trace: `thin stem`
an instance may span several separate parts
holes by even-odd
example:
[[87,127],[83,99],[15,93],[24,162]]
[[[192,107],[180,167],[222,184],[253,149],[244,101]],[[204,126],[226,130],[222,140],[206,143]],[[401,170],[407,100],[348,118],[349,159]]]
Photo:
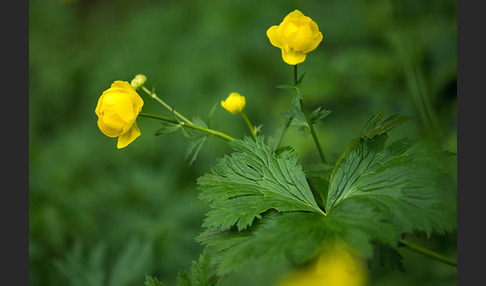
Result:
[[[320,144],[312,123],[311,124],[310,118],[307,112],[304,107],[303,100],[304,99],[300,98],[300,103],[301,111],[303,112],[313,138],[322,162],[327,165],[327,161],[325,157]],[[297,71],[297,65],[294,65],[294,84],[295,88],[298,88]]]
[[287,130],[290,125],[292,120],[293,120],[293,117],[289,117],[286,124],[283,128],[281,132],[278,140],[274,149],[280,148],[279,147]]
[[430,257],[447,264],[458,267],[457,266],[457,261],[453,259],[444,256],[433,251],[429,250],[402,239],[398,239],[399,242],[403,244],[410,249],[414,251],[425,255]]
[[296,88],[297,86],[298,80],[297,73],[298,75],[297,66],[298,65],[294,65],[293,71],[294,85]]
[[187,127],[209,134],[214,135],[228,141],[232,141],[236,139],[224,133],[211,129],[206,128],[190,123],[184,122],[180,122],[175,119],[162,116],[145,113],[139,113],[139,116],[165,121],[174,124],[180,124]]
[[256,133],[253,127],[253,126],[250,121],[246,114],[242,111],[241,114],[249,128],[252,135],[255,140],[257,140],[257,138]]
[[161,99],[153,92],[149,91],[145,86],[142,86],[141,89],[151,97],[157,101],[166,108],[170,111],[172,112],[178,117],[187,123],[192,124],[194,123],[179,113],[177,111],[167,104]]

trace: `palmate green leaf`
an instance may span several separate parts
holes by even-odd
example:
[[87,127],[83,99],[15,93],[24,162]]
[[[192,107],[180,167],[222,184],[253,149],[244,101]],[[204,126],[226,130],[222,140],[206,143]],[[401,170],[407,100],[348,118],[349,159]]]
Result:
[[199,197],[211,203],[211,210],[204,221],[203,226],[208,227],[221,227],[223,231],[235,225],[240,230],[244,229],[252,224],[255,218],[260,218],[260,214],[270,209],[274,209],[282,212],[291,211],[306,211],[324,214],[318,206],[309,187],[303,170],[295,155],[290,148],[284,148],[275,153],[266,145],[261,136],[255,141],[247,137],[244,141],[236,140],[230,143],[235,152],[230,156],[226,156],[218,161],[217,165],[213,167],[210,173],[198,179],[198,186],[201,191]]
[[399,140],[385,148],[387,134],[381,134],[369,140],[361,139],[357,147],[351,149],[343,160],[339,162],[331,177],[325,209],[331,213],[335,207],[347,199],[352,198],[373,206],[386,214],[392,224],[398,226],[401,232],[424,231],[428,236],[433,232],[441,233],[453,230],[455,226],[455,206],[452,200],[452,183],[438,168],[441,164],[441,159],[444,154],[415,141],[406,139]]
[[[342,154],[334,166],[310,167],[307,178],[287,146],[273,152],[263,142],[262,138],[256,143],[249,139],[236,142],[234,154],[221,160],[211,173],[200,180],[201,198],[211,202],[212,209],[204,223],[205,229],[196,239],[212,251],[219,275],[235,270],[248,263],[263,265],[282,259],[289,259],[297,264],[306,262],[315,257],[320,251],[336,242],[343,241],[349,244],[361,255],[370,259],[381,249],[382,261],[387,261],[396,269],[402,269],[399,256],[394,249],[400,234],[417,230],[430,234],[434,232],[441,233],[455,229],[455,202],[451,180],[439,170],[445,157],[444,153],[413,140],[405,139],[399,140],[387,146],[387,132],[405,121],[405,117],[394,115],[384,120],[384,108],[367,122],[362,135],[352,141]],[[278,194],[285,193],[299,194],[292,187],[300,185],[299,191],[305,190],[308,200],[301,198],[297,200],[286,197],[275,198],[267,189],[266,174],[272,170],[277,170],[276,166],[280,167],[271,185]],[[305,180],[309,180],[324,199],[326,214],[316,208]],[[377,243],[387,247],[376,250]],[[289,170],[289,176],[281,170]]]
[[411,118],[406,116],[393,115],[384,120],[385,107],[367,121],[361,136],[351,142],[338,160],[331,175],[325,209],[332,214],[333,208],[343,202],[352,198],[377,209],[387,217],[389,222],[395,226],[401,233],[415,230],[422,231],[429,235],[433,232],[442,233],[456,229],[456,206],[453,196],[454,187],[450,178],[445,175],[440,168],[443,160],[447,157],[446,153],[414,140],[400,139],[386,147],[387,132]]

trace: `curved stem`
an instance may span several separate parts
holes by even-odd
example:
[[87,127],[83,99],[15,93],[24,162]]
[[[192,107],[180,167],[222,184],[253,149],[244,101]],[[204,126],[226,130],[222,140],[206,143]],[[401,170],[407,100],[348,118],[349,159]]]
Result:
[[195,125],[191,123],[184,122],[180,122],[175,119],[162,116],[145,113],[139,113],[139,116],[156,119],[160,120],[174,124],[180,124],[187,127],[212,135],[216,136],[228,141],[232,141],[236,139],[224,133],[211,129],[210,129]]
[[252,135],[255,140],[257,140],[257,138],[256,133],[253,127],[253,126],[250,121],[246,114],[242,111],[241,114],[249,128]]
[[[310,118],[307,112],[304,107],[302,98],[300,98],[300,103],[301,111],[302,111],[304,115],[308,125],[316,146],[320,157],[322,162],[327,165],[327,161],[325,157],[320,144],[312,123],[311,124]],[[298,88],[297,71],[297,65],[294,65],[294,84],[295,88]]]
[[178,117],[187,123],[192,124],[194,123],[176,111],[172,107],[167,104],[161,99],[153,92],[149,91],[145,86],[142,86],[141,89],[151,97],[157,101],[166,108],[170,111],[172,112]]
[[403,244],[408,248],[414,251],[425,255],[450,265],[458,267],[457,266],[457,261],[453,259],[444,256],[428,249],[424,248],[402,239],[398,239],[399,242]]

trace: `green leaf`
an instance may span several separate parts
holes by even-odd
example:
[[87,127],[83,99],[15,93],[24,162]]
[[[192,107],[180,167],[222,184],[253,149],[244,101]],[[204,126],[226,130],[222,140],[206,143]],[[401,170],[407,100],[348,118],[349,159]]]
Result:
[[[189,143],[189,145],[185,155],[185,160],[191,156],[190,162],[188,163],[190,167],[196,159],[206,140],[210,137],[206,134],[201,132],[194,132],[193,130],[189,130],[188,128],[183,126],[182,130],[184,136]],[[208,125],[202,119],[198,117],[193,117],[193,124],[206,128],[208,128]]]
[[177,124],[161,121],[162,127],[158,129],[155,133],[155,136],[164,135],[166,135],[174,132],[178,130],[182,127],[181,124]]
[[297,87],[295,87],[294,92],[292,99],[292,105],[298,109],[301,109],[301,106],[300,101],[303,99],[302,94],[299,88]]
[[292,90],[296,89],[295,88],[295,86],[291,85],[280,85],[276,87],[278,88]]
[[372,205],[387,215],[392,224],[399,226],[400,232],[410,232],[414,230],[424,231],[429,235],[433,232],[441,233],[453,230],[455,226],[454,214],[455,210],[455,204],[453,200],[453,185],[450,179],[444,175],[438,167],[444,154],[438,151],[412,140],[405,139],[399,140],[385,148],[386,134],[376,136],[370,140],[360,139],[358,146],[351,149],[344,159],[337,165],[331,177],[328,194],[328,199],[325,205],[327,210],[331,212],[334,207],[345,200],[354,197],[364,203]]
[[304,114],[303,113],[301,109],[294,105],[292,105],[290,109],[286,112],[283,113],[283,116],[289,120],[290,120],[289,126],[297,127],[299,131],[299,132],[302,136],[306,136],[310,135],[310,129]]
[[117,259],[113,264],[107,285],[112,286],[119,285],[117,286],[131,285],[141,277],[144,277],[144,272],[149,265],[153,249],[152,243],[149,239],[145,241],[133,238],[128,241],[126,245],[122,250]]
[[319,163],[321,164],[316,164],[305,166],[306,176],[312,189],[315,189],[320,196],[321,200],[325,202],[327,199],[327,195],[330,177],[333,167],[332,165],[325,164]]
[[210,111],[206,123],[207,128],[211,128],[212,124],[213,117],[215,112],[218,105],[219,104],[215,104]]
[[197,237],[197,241],[207,246],[214,255],[214,260],[217,264],[217,275],[223,275],[236,270],[249,263],[258,266],[264,267],[269,264],[288,260],[293,264],[301,264],[309,261],[318,255],[324,248],[337,242],[346,241],[362,255],[371,256],[373,252],[373,247],[370,242],[376,239],[393,244],[396,232],[385,223],[382,216],[370,206],[358,207],[350,201],[337,207],[333,214],[325,216],[310,212],[291,212],[279,213],[271,210],[263,214],[263,218],[247,229],[240,231],[233,229],[222,231],[217,227],[208,228]]
[[402,263],[403,258],[397,250],[393,247],[389,245],[379,242],[375,242],[375,248],[376,252],[373,260],[378,260],[382,268],[387,264],[391,267],[392,270],[397,270],[401,272],[405,272],[405,269]]
[[[363,133],[349,144],[334,166],[308,167],[307,178],[290,147],[277,148],[273,153],[260,136],[256,142],[247,138],[243,141],[237,140],[232,143],[235,153],[220,160],[210,173],[200,178],[198,182],[201,191],[200,198],[210,202],[212,210],[208,213],[203,225],[206,229],[196,238],[213,253],[218,275],[222,275],[235,270],[248,263],[264,266],[282,259],[288,259],[294,264],[306,263],[318,255],[321,250],[337,242],[346,242],[360,255],[371,259],[376,251],[396,269],[401,269],[400,256],[392,247],[400,234],[417,230],[429,234],[433,232],[442,233],[456,228],[455,214],[456,210],[452,181],[439,169],[448,154],[416,141],[403,139],[386,146],[387,132],[405,120],[393,115],[385,120],[383,110],[368,121]],[[323,198],[326,212],[322,212],[313,198],[307,179]],[[376,250],[376,242],[385,246]]]
[[326,109],[321,109],[321,107],[319,107],[313,111],[309,116],[311,124],[315,124],[327,116],[331,113],[331,111]]
[[187,159],[190,155],[191,156],[190,163],[189,161],[189,166],[191,166],[196,159],[202,147],[209,137],[205,135],[196,138],[192,141],[189,144],[189,146],[186,152],[185,158]]
[[288,149],[283,149],[277,154],[263,142],[263,137],[258,137],[257,142],[247,137],[243,140],[236,140],[230,143],[235,152],[231,155],[218,160],[217,166],[213,167],[210,173],[198,179],[198,186],[201,191],[199,197],[211,203],[211,210],[204,221],[203,226],[208,227],[220,227],[224,230],[236,225],[240,231],[251,225],[255,218],[260,218],[260,214],[271,208],[282,212],[291,211],[306,211],[324,214],[318,206],[309,187],[303,170],[295,154]]
[[99,243],[93,248],[90,250],[86,258],[82,251],[82,247],[80,243],[76,243],[71,251],[66,256],[65,260],[55,260],[54,263],[55,267],[67,278],[70,286],[80,286],[87,285],[100,286],[105,285],[104,282],[106,275],[103,266],[106,256],[106,243]]
[[362,136],[366,138],[372,138],[375,136],[383,134],[391,130],[412,118],[411,116],[402,116],[398,114],[393,115],[384,120],[384,116],[386,111],[386,107],[382,107],[378,112],[378,113],[371,117],[367,122],[364,127],[362,132]]
[[191,270],[190,275],[185,271],[181,270],[178,272],[177,281],[177,286],[212,286],[217,284],[218,282],[214,275],[214,271],[211,265],[211,257],[209,252],[205,249],[199,258],[197,262],[193,261],[191,266]]
[[158,281],[157,278],[146,275],[145,278],[144,286],[165,286],[162,282]]

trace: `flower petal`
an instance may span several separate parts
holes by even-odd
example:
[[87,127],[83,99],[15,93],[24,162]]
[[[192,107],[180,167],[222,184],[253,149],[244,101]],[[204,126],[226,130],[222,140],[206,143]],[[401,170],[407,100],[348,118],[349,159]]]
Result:
[[306,54],[301,52],[296,52],[292,50],[282,49],[282,57],[284,61],[285,62],[290,65],[296,65],[305,61],[306,57]]
[[279,34],[277,33],[279,26],[274,25],[268,29],[266,33],[272,45],[276,47],[281,48],[282,47],[282,43],[281,43]]
[[135,139],[141,135],[141,133],[136,123],[135,121],[131,128],[127,132],[123,134],[118,137],[117,148],[120,149],[125,147],[135,140]]
[[104,96],[104,105],[106,110],[110,106],[112,106],[111,113],[118,115],[120,118],[126,122],[133,120],[135,116],[131,99],[129,94],[125,92],[117,92],[116,90],[112,90]]
[[122,132],[122,127],[125,123],[119,118],[115,116],[106,116],[102,114],[103,115],[100,115],[98,119],[97,124],[99,128],[102,133],[109,137],[115,137],[119,136]]

